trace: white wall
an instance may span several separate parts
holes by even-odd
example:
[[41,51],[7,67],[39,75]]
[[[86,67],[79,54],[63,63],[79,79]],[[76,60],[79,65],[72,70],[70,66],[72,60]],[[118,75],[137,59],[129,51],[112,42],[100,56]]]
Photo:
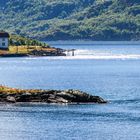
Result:
[[0,38],[0,48],[7,49],[9,48],[9,39],[7,38]]

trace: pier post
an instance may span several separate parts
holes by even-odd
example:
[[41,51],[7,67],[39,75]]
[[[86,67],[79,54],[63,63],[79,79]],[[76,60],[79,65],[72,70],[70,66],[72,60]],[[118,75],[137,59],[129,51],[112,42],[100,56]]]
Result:
[[72,56],[75,56],[74,49],[72,51]]
[[69,49],[71,50],[66,50],[66,55],[69,56],[75,56],[75,49]]

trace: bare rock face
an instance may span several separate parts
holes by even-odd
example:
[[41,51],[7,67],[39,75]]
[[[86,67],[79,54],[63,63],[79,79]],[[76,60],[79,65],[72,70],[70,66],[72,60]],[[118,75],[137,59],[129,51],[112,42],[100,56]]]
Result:
[[7,96],[7,99],[6,97],[7,102],[12,103],[16,103],[16,101],[15,97],[11,96]]
[[51,103],[61,103],[59,104],[65,103],[63,104],[70,103],[97,103],[101,104],[106,103],[108,102],[98,96],[94,96],[89,94],[88,93],[77,90],[23,90],[22,92],[22,89],[20,93],[14,93],[9,95],[9,93],[0,93],[0,102],[16,103],[17,102],[34,102]]
[[34,50],[29,53],[29,55],[34,56],[66,56],[66,54],[61,50],[63,49],[57,49],[54,51],[50,51],[50,52],[42,50]]

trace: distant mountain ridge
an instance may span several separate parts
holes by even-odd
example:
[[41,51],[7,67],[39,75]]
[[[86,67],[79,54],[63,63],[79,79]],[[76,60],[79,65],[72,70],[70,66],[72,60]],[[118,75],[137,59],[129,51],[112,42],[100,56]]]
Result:
[[140,1],[138,0],[78,0],[13,0],[1,0],[0,5],[0,30],[5,30],[11,32],[9,33],[14,33],[22,35],[28,37],[43,40],[97,40],[95,41],[102,40],[107,40],[105,41],[112,40],[140,40]]

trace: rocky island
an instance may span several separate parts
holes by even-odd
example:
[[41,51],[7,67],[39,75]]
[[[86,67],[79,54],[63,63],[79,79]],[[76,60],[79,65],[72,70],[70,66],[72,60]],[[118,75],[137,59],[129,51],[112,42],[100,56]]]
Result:
[[23,103],[27,102],[34,103],[51,103],[66,104],[77,103],[75,104],[82,103],[96,103],[100,104],[107,103],[105,100],[98,96],[94,96],[89,94],[88,93],[77,90],[71,90],[73,89],[67,90],[45,90],[33,89],[27,90],[11,88],[3,86],[0,86],[0,102],[3,103]]

